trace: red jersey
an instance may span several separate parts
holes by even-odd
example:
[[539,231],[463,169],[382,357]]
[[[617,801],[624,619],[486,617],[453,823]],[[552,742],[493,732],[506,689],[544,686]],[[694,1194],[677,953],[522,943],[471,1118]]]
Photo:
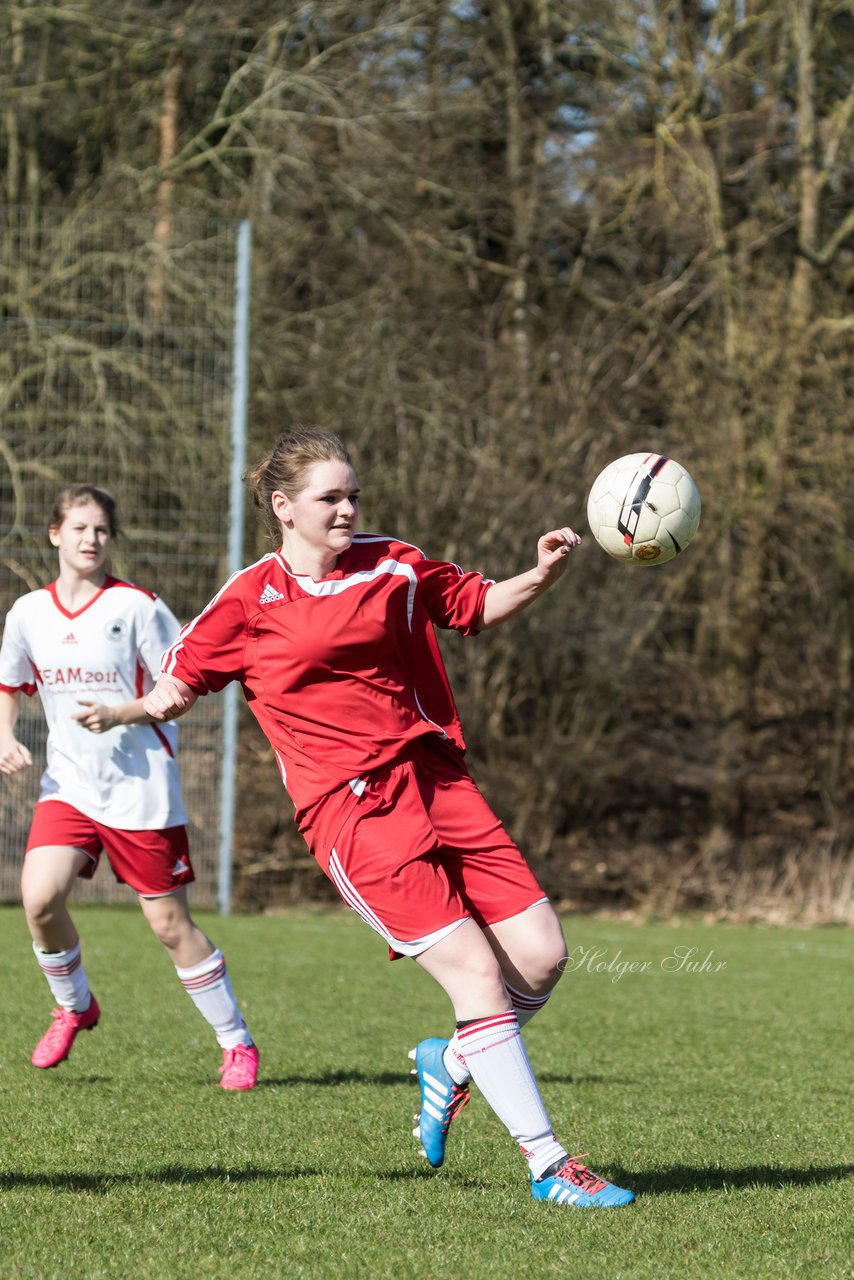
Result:
[[465,748],[461,725],[433,628],[452,628],[466,635],[476,634],[491,580],[450,563],[428,560],[418,548],[385,536],[357,533],[350,548],[339,556],[336,570],[319,581],[291,572],[280,550],[232,576],[201,614],[186,626],[163,658],[163,670],[179,678],[199,695],[218,690],[237,679],[253,712],[273,748],[301,826],[310,809],[344,784],[360,795],[366,774],[401,757],[411,742],[430,733],[449,740],[462,752]]

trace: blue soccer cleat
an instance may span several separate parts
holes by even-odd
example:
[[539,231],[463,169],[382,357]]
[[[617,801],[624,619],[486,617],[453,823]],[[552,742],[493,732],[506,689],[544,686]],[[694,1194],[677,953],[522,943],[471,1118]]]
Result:
[[439,1038],[429,1038],[419,1043],[408,1055],[417,1064],[411,1073],[418,1076],[421,1093],[421,1112],[415,1117],[416,1125],[412,1135],[420,1139],[422,1153],[433,1167],[438,1168],[444,1162],[448,1130],[451,1124],[470,1100],[469,1089],[454,1082],[444,1065],[443,1055],[449,1041]]
[[594,1207],[606,1208],[626,1205],[635,1201],[633,1193],[608,1182],[592,1172],[577,1159],[567,1157],[565,1161],[549,1170],[538,1180],[531,1178],[533,1199],[581,1208]]

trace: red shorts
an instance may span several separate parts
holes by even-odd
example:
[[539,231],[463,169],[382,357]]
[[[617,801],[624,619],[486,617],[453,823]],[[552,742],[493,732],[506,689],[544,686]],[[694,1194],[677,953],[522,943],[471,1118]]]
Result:
[[79,874],[84,878],[91,878],[96,871],[101,853],[105,852],[118,882],[127,884],[143,896],[164,896],[195,880],[189,854],[189,843],[185,825],[158,830],[124,830],[105,826],[61,800],[47,800],[36,804],[27,842],[27,851],[44,846],[62,846],[82,850],[92,861]]
[[388,941],[392,955],[418,955],[470,917],[483,927],[503,921],[547,899],[523,857],[474,784],[460,757],[445,748],[419,744],[405,761],[368,774],[366,787],[338,829],[323,830],[340,820],[340,806],[330,803],[325,820],[323,805],[306,834],[316,858],[347,904]]

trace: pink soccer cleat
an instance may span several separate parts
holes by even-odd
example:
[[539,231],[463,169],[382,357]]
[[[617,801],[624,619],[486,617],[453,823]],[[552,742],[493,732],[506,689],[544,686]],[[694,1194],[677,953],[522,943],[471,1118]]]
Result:
[[52,1014],[54,1022],[36,1046],[31,1059],[33,1065],[42,1069],[51,1068],[68,1058],[73,1043],[79,1031],[93,1029],[98,1023],[100,1016],[100,1008],[93,994],[88,1010],[81,1012],[76,1012],[62,1008],[53,1009]]
[[218,1070],[221,1076],[220,1087],[229,1090],[251,1090],[256,1086],[259,1064],[259,1051],[253,1043],[249,1045],[239,1045],[223,1051],[223,1066]]

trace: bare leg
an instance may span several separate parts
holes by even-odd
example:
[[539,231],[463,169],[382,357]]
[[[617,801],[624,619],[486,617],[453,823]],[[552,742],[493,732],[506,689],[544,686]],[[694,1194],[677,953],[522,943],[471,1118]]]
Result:
[[486,1017],[509,1010],[510,1004],[496,955],[480,927],[472,919],[467,919],[459,927],[416,957],[417,963],[439,983],[451,1001],[457,1021]]
[[565,1158],[567,1153],[556,1140],[527,1057],[499,962],[489,939],[473,920],[469,920],[417,957],[418,963],[440,983],[453,1004],[458,1025],[450,1045],[437,1038],[425,1041],[413,1052],[422,1095],[422,1106],[415,1135],[421,1139],[424,1152],[435,1167],[443,1162],[448,1125],[462,1107],[460,1095],[465,1076],[472,1075],[483,1096],[520,1145],[538,1177],[542,1169]]
[[29,929],[35,945],[44,952],[60,952],[73,949],[80,939],[67,907],[67,900],[78,874],[91,861],[83,851],[71,847],[57,846],[43,846],[30,850],[25,856],[21,882],[22,900]]
[[182,887],[173,893],[158,897],[139,896],[140,906],[155,935],[166,949],[177,968],[190,968],[205,961],[215,950],[214,944],[191,919],[186,888]]
[[552,990],[562,975],[567,953],[566,945],[559,919],[549,903],[544,901],[512,917],[484,929],[484,933],[491,945],[506,980],[513,989],[532,996],[545,996]]
[[97,1025],[100,1011],[91,991],[82,961],[79,937],[67,907],[67,899],[78,874],[89,862],[88,856],[81,850],[66,846],[42,846],[27,852],[22,873],[22,898],[28,925],[32,936],[36,958],[57,1005],[52,1025],[38,1043],[31,1058],[34,1067],[51,1068],[67,1058],[77,1033]]
[[[178,978],[195,1006],[211,1027],[226,1055],[221,1084],[226,1089],[248,1089],[254,1087],[257,1076],[258,1054],[233,992],[225,960],[213,943],[190,918],[186,887],[182,888],[163,897],[140,897],[141,907],[155,934],[166,949],[175,966]],[[239,1061],[232,1061],[236,1050]]]

